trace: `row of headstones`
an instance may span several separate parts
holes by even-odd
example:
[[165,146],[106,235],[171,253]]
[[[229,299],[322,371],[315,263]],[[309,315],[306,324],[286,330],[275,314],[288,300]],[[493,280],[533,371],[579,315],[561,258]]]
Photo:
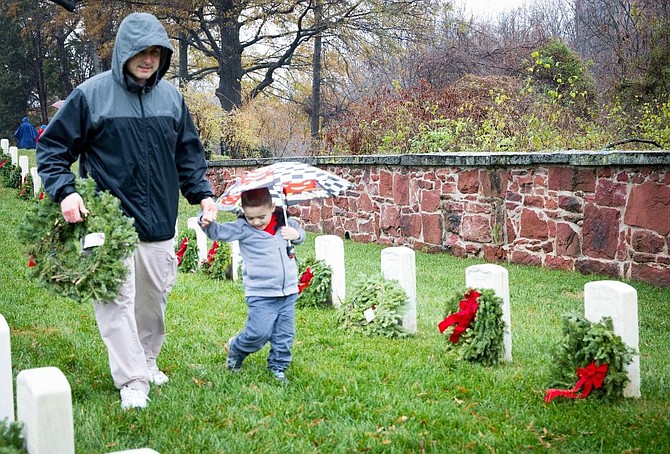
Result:
[[[17,376],[17,420],[24,424],[24,433],[29,453],[36,454],[55,452],[69,453],[74,452],[74,432],[73,428],[70,387],[66,378],[60,370],[54,367],[22,370]],[[606,316],[612,317],[615,332],[623,341],[637,352],[639,347],[639,339],[636,289],[627,284],[616,281],[593,281],[584,286],[584,312],[587,319],[596,323]],[[403,328],[409,332],[416,332],[416,272],[414,251],[406,247],[388,247],[381,252],[382,273],[386,279],[396,280],[408,295],[409,307],[403,320]],[[504,361],[512,361],[512,339],[508,271],[495,263],[469,266],[465,271],[466,288],[493,289],[503,302],[503,316],[506,326],[504,337]],[[339,306],[344,300],[345,289],[344,266],[344,249],[342,240],[337,236],[326,235],[315,238],[315,249],[317,257],[329,264],[332,269],[333,295],[334,305]],[[11,356],[9,328],[4,318],[0,314],[0,419],[14,420]],[[638,352],[627,370],[629,382],[624,391],[624,397],[640,397],[640,360]],[[148,453],[153,452],[150,448],[126,452]]]
[[34,195],[38,195],[42,187],[42,183],[37,171],[37,167],[29,167],[29,157],[24,155],[18,156],[18,148],[15,146],[9,146],[9,139],[0,139],[0,147],[2,150],[3,155],[9,155],[11,159],[11,164],[20,166],[21,172],[21,178],[23,182],[28,173],[31,173],[33,184],[33,191]]
[[[23,425],[23,436],[28,454],[74,454],[75,450],[71,390],[68,380],[58,367],[43,367],[23,370],[16,375],[16,421]],[[9,327],[3,315],[0,313],[0,424],[14,421],[14,401],[12,373],[10,334]],[[131,450],[117,451],[117,454],[158,454],[155,450],[146,448]]]
[[[631,363],[627,368],[629,382],[624,391],[624,397],[640,397],[640,367],[637,292],[632,286],[618,281],[591,281],[584,286],[584,315],[587,320],[596,323],[601,321],[603,317],[611,317],[615,333],[636,352]],[[382,275],[387,279],[397,281],[407,294],[408,304],[402,323],[404,330],[410,333],[417,332],[417,313],[415,252],[410,248],[402,246],[384,248],[381,253],[381,265]],[[482,264],[468,267],[465,272],[465,286],[469,288],[492,289],[503,302],[503,319],[505,323],[503,361],[512,362],[512,329],[508,271],[504,267],[494,264]],[[332,297],[333,305],[338,307],[344,302],[346,289],[345,278],[344,245],[340,237],[333,235],[322,235],[315,238],[315,255],[317,260],[322,260],[332,268]],[[207,238],[197,224],[197,218],[189,218],[189,228],[195,229],[198,242],[199,255],[202,261],[207,253]],[[237,270],[237,264],[240,260],[239,249],[233,245],[233,269]]]

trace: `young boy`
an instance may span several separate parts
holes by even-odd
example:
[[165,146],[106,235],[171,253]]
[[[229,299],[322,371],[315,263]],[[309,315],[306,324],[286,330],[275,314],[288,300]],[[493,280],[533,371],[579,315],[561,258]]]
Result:
[[305,240],[305,232],[294,219],[288,218],[288,225],[284,225],[284,216],[275,207],[268,188],[261,188],[241,193],[241,204],[244,215],[232,222],[218,224],[210,214],[206,213],[201,217],[200,224],[209,238],[218,241],[231,241],[238,240],[243,261],[242,273],[248,312],[246,325],[243,331],[229,340],[226,367],[235,372],[239,371],[245,358],[250,354],[259,351],[269,340],[270,348],[267,364],[274,377],[283,384],[289,383],[284,373],[291,360],[291,349],[295,334],[295,302],[298,296],[298,271],[295,259],[287,254],[287,239],[298,245]]

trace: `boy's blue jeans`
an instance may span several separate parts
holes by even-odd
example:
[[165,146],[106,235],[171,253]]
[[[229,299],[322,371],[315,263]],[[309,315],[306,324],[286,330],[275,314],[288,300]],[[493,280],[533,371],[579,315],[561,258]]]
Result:
[[243,331],[234,338],[232,343],[229,347],[229,356],[236,358],[243,359],[250,354],[259,351],[269,340],[270,344],[270,350],[267,361],[268,368],[274,371],[284,371],[290,363],[292,357],[291,350],[295,335],[295,304],[298,293],[283,297],[262,297],[254,296],[246,297],[248,312],[246,325]]

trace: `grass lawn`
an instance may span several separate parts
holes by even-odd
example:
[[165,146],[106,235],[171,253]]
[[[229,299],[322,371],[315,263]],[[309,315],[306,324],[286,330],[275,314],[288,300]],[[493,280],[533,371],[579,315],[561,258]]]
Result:
[[[481,262],[434,254],[416,253],[418,334],[404,339],[369,338],[338,329],[335,309],[302,309],[297,312],[297,332],[293,362],[287,372],[291,385],[281,387],[266,370],[267,348],[249,357],[238,375],[225,370],[223,347],[228,338],[244,326],[246,311],[241,283],[211,280],[205,274],[180,274],[169,299],[166,342],[158,364],[171,377],[168,385],[152,389],[150,405],[145,410],[121,411],[118,391],[114,387],[91,307],[57,297],[28,280],[25,249],[16,239],[15,228],[30,202],[17,199],[15,190],[0,189],[0,309],[11,329],[14,378],[20,370],[54,365],[62,370],[71,384],[77,453],[103,453],[148,446],[162,453],[345,453],[356,452],[423,453],[467,452],[650,453],[670,452],[670,290],[630,281],[638,292],[642,398],[606,402],[596,399],[543,401],[552,359],[551,350],[561,340],[560,317],[569,310],[583,312],[583,284],[604,277],[504,264],[509,271],[512,316],[513,362],[491,368],[463,362],[445,350],[445,341],[436,326],[445,316],[445,300],[464,287],[466,267]],[[348,288],[360,275],[380,272],[381,246],[344,241]],[[307,242],[297,248],[297,254],[314,255],[314,235],[310,234]],[[182,206],[179,232],[185,232],[186,218],[196,212],[193,207]]]

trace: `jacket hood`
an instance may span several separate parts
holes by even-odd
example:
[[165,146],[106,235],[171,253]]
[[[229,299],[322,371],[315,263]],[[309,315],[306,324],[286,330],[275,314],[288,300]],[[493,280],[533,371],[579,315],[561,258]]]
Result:
[[22,118],[22,122],[25,123],[29,121],[29,119],[27,116]]
[[161,55],[161,62],[158,70],[147,82],[145,88],[149,89],[156,85],[168,70],[173,52],[173,48],[169,38],[162,24],[154,15],[147,13],[132,13],[124,18],[117,33],[112,59],[112,71],[114,79],[119,83],[129,88],[132,87],[130,76],[126,77],[123,70],[125,64],[130,58],[151,46],[161,46],[164,50]]

